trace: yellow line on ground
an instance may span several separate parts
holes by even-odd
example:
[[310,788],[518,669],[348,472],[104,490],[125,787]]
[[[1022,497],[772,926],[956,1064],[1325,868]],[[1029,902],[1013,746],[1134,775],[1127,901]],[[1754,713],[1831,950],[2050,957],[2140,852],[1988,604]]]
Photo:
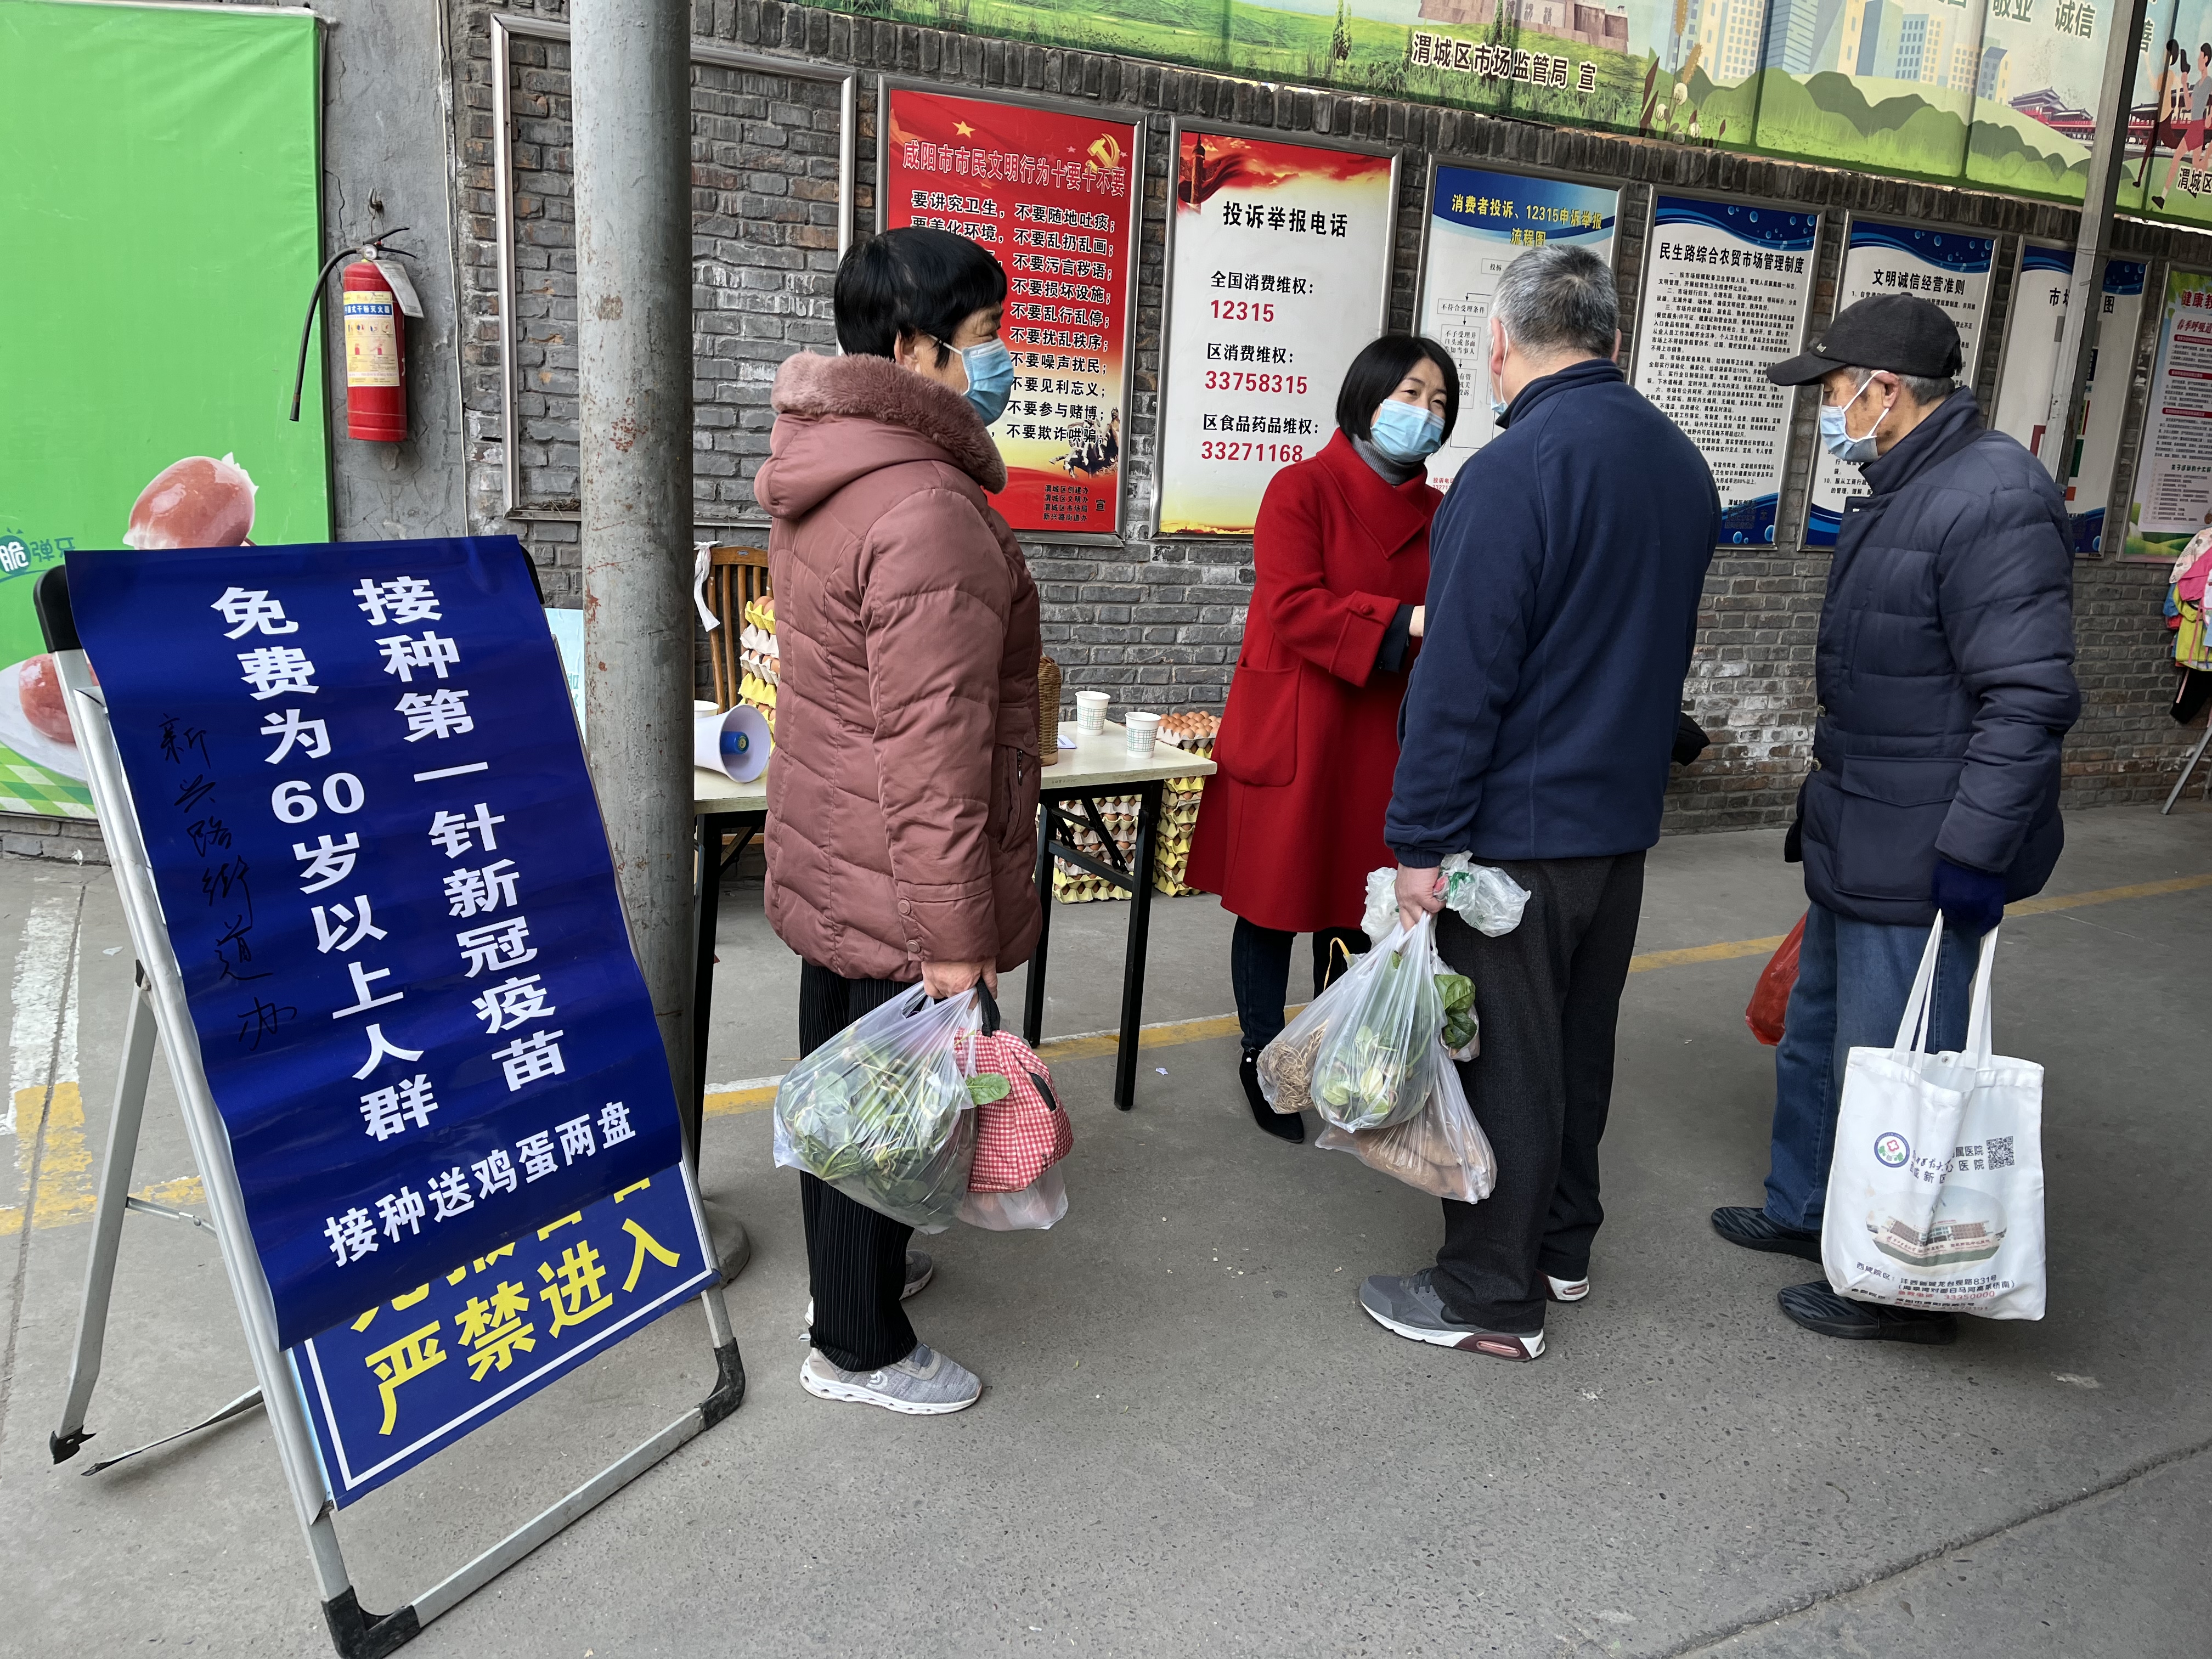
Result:
[[[2008,919],[2212,887],[2211,873],[2024,900],[2007,908]],[[1785,933],[1642,954],[1631,958],[1630,973],[1770,954],[1784,942]],[[1140,1048],[1149,1050],[1225,1037],[1236,1034],[1238,1022],[1231,1015],[1145,1025],[1140,1036]],[[1111,1054],[1118,1049],[1117,1033],[1109,1030],[1046,1041],[1038,1051],[1048,1062]],[[776,1089],[773,1084],[708,1095],[705,1111],[712,1116],[760,1110],[772,1104]]]

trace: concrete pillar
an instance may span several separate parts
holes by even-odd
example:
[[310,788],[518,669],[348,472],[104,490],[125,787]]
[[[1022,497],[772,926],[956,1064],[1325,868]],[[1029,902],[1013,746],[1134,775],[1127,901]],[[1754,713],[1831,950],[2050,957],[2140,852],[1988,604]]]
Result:
[[678,1101],[692,1098],[690,1028],[693,873],[690,739],[694,615],[690,602],[693,414],[690,199],[689,6],[681,0],[575,0],[570,9],[580,408],[580,480],[586,708],[590,759],[632,938],[663,1033]]

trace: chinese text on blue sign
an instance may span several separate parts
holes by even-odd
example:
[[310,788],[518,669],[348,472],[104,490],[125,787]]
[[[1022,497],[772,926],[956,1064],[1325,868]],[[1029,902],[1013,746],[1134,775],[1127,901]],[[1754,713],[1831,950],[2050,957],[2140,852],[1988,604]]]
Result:
[[257,1249],[288,1346],[333,1328],[649,1177],[679,1188],[680,1135],[661,1037],[629,946],[564,680],[519,543],[504,538],[331,546],[70,554],[68,570],[77,628],[105,691],[216,1104],[227,1127]]

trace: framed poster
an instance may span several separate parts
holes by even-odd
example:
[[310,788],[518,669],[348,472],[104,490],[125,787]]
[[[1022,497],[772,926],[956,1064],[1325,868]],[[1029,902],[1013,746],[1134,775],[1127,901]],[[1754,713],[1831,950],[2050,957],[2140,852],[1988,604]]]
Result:
[[1991,426],[2013,436],[2032,452],[2038,450],[2049,420],[2053,387],[2064,328],[2074,256],[2070,248],[2023,241],[2012,290]]
[[2147,271],[2142,261],[2107,260],[2101,285],[2095,349],[2081,421],[2076,433],[2066,499],[2074,526],[2075,554],[2087,556],[2102,552],[2104,523],[2112,492],[2133,362],[2141,325]]
[[[1914,293],[1943,307],[1959,327],[1964,359],[1959,378],[1970,386],[1975,380],[1994,255],[1994,239],[1936,228],[1854,218],[1849,228],[1844,259],[1835,303],[1837,312],[1862,299],[1884,294]],[[1808,546],[1833,546],[1846,499],[1868,493],[1859,466],[1837,460],[1822,447],[1816,455],[1803,544]]]
[[1006,410],[991,428],[1007,465],[1008,485],[994,502],[1017,533],[1061,541],[1116,540],[1122,524],[1122,455],[1126,440],[1139,195],[1131,182],[1141,177],[1141,126],[1059,105],[961,96],[886,81],[881,93],[878,228],[925,227],[951,230],[986,246],[1006,269],[1009,289],[1001,337],[1014,358],[1015,381]]
[[1802,349],[1820,216],[1749,204],[1659,194],[1655,197],[1647,270],[1641,295],[1632,383],[1692,440],[1713,471],[1723,511],[1723,537],[1731,544],[1772,544],[1795,391],[1769,384],[1763,371]]
[[1490,410],[1488,317],[1499,276],[1510,263],[1529,248],[1559,241],[1586,247],[1611,264],[1619,208],[1618,191],[1560,180],[1476,169],[1436,161],[1431,170],[1419,294],[1419,332],[1443,345],[1454,356],[1461,383],[1458,417],[1449,441],[1428,461],[1429,479],[1437,489],[1447,489],[1462,465],[1495,434],[1497,428]]
[[1384,325],[1390,270],[1397,159],[1395,152],[1327,148],[1178,124],[1171,207],[1156,522],[1159,535],[1249,536],[1266,487],[1279,466],[1312,456],[1330,440],[1340,380],[1353,357]]
[[2185,542],[2212,523],[2212,276],[2170,270],[2124,552],[2130,556],[2172,557]]

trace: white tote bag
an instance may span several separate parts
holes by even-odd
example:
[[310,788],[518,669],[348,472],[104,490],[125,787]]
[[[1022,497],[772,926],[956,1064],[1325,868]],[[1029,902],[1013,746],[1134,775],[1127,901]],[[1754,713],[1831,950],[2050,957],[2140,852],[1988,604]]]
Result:
[[1848,1056],[1822,1228],[1822,1261],[1832,1288],[1856,1300],[2002,1319],[2040,1319],[2045,1303],[2044,1182],[2040,1152],[2041,1066],[1991,1054],[1991,978],[1997,930],[1984,935],[1972,992],[1966,1049],[1930,1054],[1926,1048],[1942,927],[1934,927],[1893,1048],[1853,1048]]

